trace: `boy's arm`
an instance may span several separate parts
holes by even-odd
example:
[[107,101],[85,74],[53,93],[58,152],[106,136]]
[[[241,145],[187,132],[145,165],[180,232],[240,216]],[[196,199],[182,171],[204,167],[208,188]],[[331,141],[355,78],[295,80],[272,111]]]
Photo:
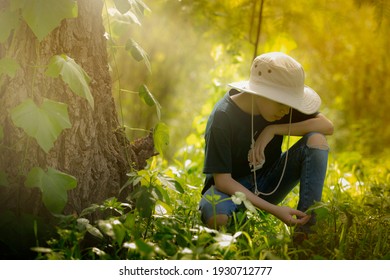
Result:
[[[255,143],[254,150],[249,151],[249,162],[254,163],[254,167],[255,166],[265,161],[264,151],[269,142],[273,139],[275,135],[288,135],[290,128],[290,136],[302,136],[308,133],[313,132],[318,132],[324,135],[332,135],[334,130],[333,123],[321,113],[313,118],[299,122],[291,123],[291,127],[289,128],[290,124],[273,124],[266,127],[260,134]],[[255,160],[252,158],[255,157]]]
[[219,173],[214,175],[215,187],[220,191],[225,193],[229,195],[233,195],[237,192],[241,192],[245,194],[248,200],[256,207],[272,214],[282,221],[288,225],[297,225],[295,224],[303,225],[309,220],[310,216],[298,210],[283,206],[279,206],[272,204],[257,196],[239,183],[233,179],[229,173]]
[[[302,136],[310,132],[318,132],[324,135],[332,135],[334,128],[333,123],[323,114],[319,113],[315,117],[304,121],[293,123],[292,122],[291,127],[290,136]],[[289,129],[289,124],[288,123],[284,124],[280,124],[270,125],[266,127],[266,130],[269,130],[268,133],[272,133],[274,135],[288,135]]]

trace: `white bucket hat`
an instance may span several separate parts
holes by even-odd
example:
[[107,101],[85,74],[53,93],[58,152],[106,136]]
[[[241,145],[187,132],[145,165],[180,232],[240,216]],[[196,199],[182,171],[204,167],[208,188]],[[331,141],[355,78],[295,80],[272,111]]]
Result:
[[311,114],[317,112],[321,104],[321,100],[318,94],[312,89],[304,84],[305,74],[302,65],[291,57],[283,53],[277,52],[273,52],[260,55],[255,58],[252,64],[249,81],[236,82],[228,85],[240,91],[264,97],[291,107],[306,114]]

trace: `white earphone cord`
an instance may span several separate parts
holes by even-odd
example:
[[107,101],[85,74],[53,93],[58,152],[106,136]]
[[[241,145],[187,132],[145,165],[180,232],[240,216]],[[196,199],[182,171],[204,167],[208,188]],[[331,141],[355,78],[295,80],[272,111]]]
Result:
[[[289,126],[288,131],[287,147],[286,156],[281,176],[277,185],[274,189],[274,190],[268,193],[265,193],[258,191],[257,183],[256,168],[253,168],[254,178],[255,190],[255,194],[258,195],[263,195],[268,196],[273,194],[279,187],[284,176],[285,171],[286,169],[288,157],[289,144],[290,140],[291,129],[292,117],[292,108],[290,108]],[[251,128],[252,148],[252,159],[254,159],[255,158],[254,149],[253,149],[255,141],[253,135],[254,137],[254,126],[253,99],[253,95],[252,97],[252,102],[251,123]]]

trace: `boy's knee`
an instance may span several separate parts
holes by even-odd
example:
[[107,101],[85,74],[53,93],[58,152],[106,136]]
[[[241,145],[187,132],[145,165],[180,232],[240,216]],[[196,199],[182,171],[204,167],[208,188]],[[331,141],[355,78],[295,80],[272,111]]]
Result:
[[216,229],[220,229],[222,227],[227,225],[229,219],[228,215],[224,214],[217,214],[219,215],[212,216],[207,222],[207,226],[210,228]]
[[323,134],[319,133],[312,133],[308,138],[306,145],[311,148],[314,148],[324,150],[328,150],[329,148],[329,146],[325,136]]

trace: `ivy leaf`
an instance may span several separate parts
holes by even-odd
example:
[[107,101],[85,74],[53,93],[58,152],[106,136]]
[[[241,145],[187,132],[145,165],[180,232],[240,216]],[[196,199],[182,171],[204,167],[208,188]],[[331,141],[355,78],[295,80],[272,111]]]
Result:
[[54,145],[54,143],[63,129],[71,127],[67,110],[67,105],[63,103],[52,101],[53,100],[44,99],[42,106],[38,107],[31,99],[28,99],[11,110],[11,117],[13,122],[16,126],[21,128],[30,136],[36,139],[41,148],[47,153]]
[[168,145],[169,143],[169,129],[167,125],[165,123],[159,122],[156,126],[153,134],[154,144],[157,151],[162,155],[163,155],[163,152]]
[[30,188],[37,187],[41,190],[42,194],[42,199],[44,204],[49,211],[56,214],[60,214],[65,206],[68,200],[67,191],[72,189],[77,186],[77,182],[76,178],[72,176],[49,167],[47,173],[42,169],[38,167],[33,167],[30,171],[25,182],[25,186]]
[[126,43],[125,48],[126,51],[130,52],[130,53],[135,60],[139,62],[143,60],[150,73],[151,71],[151,65],[147,54],[139,44],[132,39],[128,39]]
[[45,73],[47,76],[56,78],[61,75],[62,80],[69,86],[74,93],[84,98],[88,101],[92,108],[94,108],[94,100],[89,88],[90,77],[87,74],[82,67],[77,64],[73,59],[63,54],[60,55],[56,55],[52,57],[49,63],[48,68]]
[[0,75],[5,74],[11,77],[12,78],[14,77],[17,71],[20,67],[18,63],[13,59],[9,57],[5,57],[1,59],[0,60]]
[[18,26],[19,22],[19,16],[17,12],[9,8],[4,10],[0,11],[0,43],[4,43],[8,38],[12,30],[16,28]]
[[40,41],[50,33],[54,29],[59,26],[62,20],[66,18],[74,18],[78,16],[78,9],[77,2],[73,0],[54,0],[56,1],[48,0],[22,0],[20,4],[22,9],[22,16],[28,25],[34,33],[38,39]]
[[142,85],[139,89],[139,97],[149,106],[155,106],[156,108],[157,115],[159,121],[161,118],[161,106],[157,100],[149,90],[146,85]]

